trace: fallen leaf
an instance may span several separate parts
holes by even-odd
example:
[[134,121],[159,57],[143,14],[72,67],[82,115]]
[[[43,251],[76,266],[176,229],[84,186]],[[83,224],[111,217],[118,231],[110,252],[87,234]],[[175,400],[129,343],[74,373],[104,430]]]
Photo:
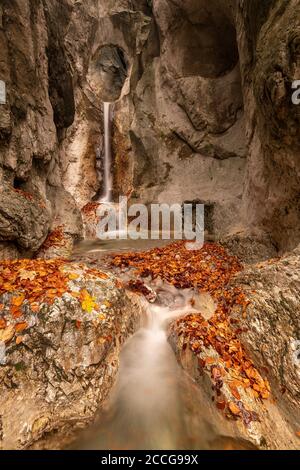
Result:
[[238,391],[237,387],[236,387],[231,384],[230,383],[229,387],[232,394],[237,400],[240,400],[241,398],[240,393]]
[[226,406],[226,402],[224,401],[220,401],[222,402],[217,402],[216,405],[218,409],[223,410],[224,410]]
[[108,279],[109,277],[107,274],[100,271],[96,271],[95,269],[95,272],[97,276],[98,277],[104,280]]
[[35,271],[29,271],[25,269],[21,269],[19,272],[19,276],[20,280],[30,280],[30,281],[34,280],[37,274]]
[[15,333],[14,327],[11,325],[4,329],[0,330],[0,342],[2,342],[6,343],[10,341],[13,337]]
[[92,297],[84,288],[81,292],[82,296],[82,301],[81,305],[83,310],[89,313],[91,313],[97,306],[96,302],[95,301],[95,297]]
[[16,307],[20,307],[23,303],[25,299],[24,293],[20,295],[12,298],[12,305]]
[[10,312],[15,319],[20,318],[22,316],[22,312],[20,308],[21,307],[16,306],[12,306],[10,309]]
[[241,410],[240,409],[234,402],[229,402],[229,409],[233,415],[238,416],[236,415],[240,415]]
[[27,322],[23,322],[16,324],[15,327],[16,332],[19,332],[17,333],[21,332],[27,328],[28,326]]

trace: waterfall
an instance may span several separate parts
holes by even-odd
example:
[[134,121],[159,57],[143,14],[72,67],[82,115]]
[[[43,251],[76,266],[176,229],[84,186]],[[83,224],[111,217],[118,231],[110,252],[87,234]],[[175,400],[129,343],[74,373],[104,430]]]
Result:
[[109,102],[103,102],[104,108],[104,191],[102,196],[100,200],[102,202],[111,202],[112,196],[112,191],[113,183],[111,171],[111,118],[112,104]]

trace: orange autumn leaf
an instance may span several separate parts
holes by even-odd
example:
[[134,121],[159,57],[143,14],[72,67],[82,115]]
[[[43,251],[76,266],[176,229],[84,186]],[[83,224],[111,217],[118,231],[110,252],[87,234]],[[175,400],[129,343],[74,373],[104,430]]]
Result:
[[239,399],[240,401],[241,397],[238,391],[237,387],[236,387],[231,384],[230,383],[229,387],[232,394],[238,401]]
[[220,401],[222,402],[217,402],[216,405],[219,410],[224,410],[226,406],[226,402],[224,401]]
[[205,357],[205,363],[208,365],[213,364],[217,361],[212,357],[207,357],[206,359]]
[[32,312],[36,313],[39,312],[40,308],[38,304],[37,303],[33,303],[32,302],[31,307]]
[[22,316],[22,312],[20,308],[20,307],[15,306],[10,308],[10,311],[13,317],[14,318],[16,319],[21,317]]
[[240,414],[241,411],[240,410],[238,406],[233,402],[229,402],[229,410],[230,410],[232,414],[236,416]]
[[15,331],[19,333],[20,332],[24,331],[28,326],[29,325],[25,322],[22,322],[15,325]]
[[6,320],[4,318],[0,318],[0,329],[2,329],[6,328]]
[[16,307],[20,307],[23,303],[25,299],[25,297],[22,293],[21,295],[12,298],[12,305]]
[[18,345],[22,343],[24,338],[22,337],[24,336],[17,336],[16,339],[16,345]]
[[98,271],[97,273],[97,277],[98,277],[104,280],[108,279],[109,277],[106,273]]

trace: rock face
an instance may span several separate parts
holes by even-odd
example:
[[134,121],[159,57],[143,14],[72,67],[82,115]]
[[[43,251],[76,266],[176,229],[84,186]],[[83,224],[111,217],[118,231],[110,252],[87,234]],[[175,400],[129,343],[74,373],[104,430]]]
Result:
[[[141,306],[135,296],[127,294],[117,285],[114,277],[100,272],[92,272],[84,265],[67,265],[61,268],[63,273],[70,278],[68,282],[69,291],[56,298],[52,304],[40,301],[32,311],[32,305],[26,301],[22,307],[22,315],[14,318],[11,308],[14,295],[22,296],[22,291],[1,295],[2,308],[0,315],[0,321],[6,323],[5,329],[0,328],[0,346],[1,424],[0,445],[1,449],[45,448],[62,448],[70,443],[78,431],[92,422],[99,407],[106,398],[113,384],[118,365],[120,348],[128,336],[136,330],[139,324]],[[52,294],[46,287],[43,294]],[[47,436],[45,445],[42,438]]]
[[[253,397],[248,388],[243,389],[234,378],[237,371],[232,371],[230,366],[221,377],[220,397],[212,402],[208,399],[217,388],[219,378],[216,372],[219,359],[219,351],[213,347],[204,344],[200,354],[192,348],[186,337],[188,329],[179,331],[176,325],[171,327],[169,338],[180,364],[197,382],[207,403],[207,409],[212,425],[217,421],[216,413],[224,413],[226,407],[225,403],[235,404],[231,410],[240,417],[232,423],[223,422],[223,433],[251,442],[257,447],[263,449],[299,449],[299,441],[297,436],[299,425],[299,389],[300,379],[299,296],[299,247],[280,259],[270,260],[248,267],[235,276],[230,283],[229,288],[239,288],[250,302],[244,312],[240,305],[235,305],[229,312],[230,321],[249,358],[253,361],[259,372],[270,382],[271,399],[264,402]],[[259,420],[253,419],[253,411]],[[248,414],[244,415],[246,409]]]
[[75,217],[72,222],[77,238],[81,233],[80,214],[74,212],[101,195],[103,162],[103,101],[116,101],[114,108],[114,191],[116,199],[119,194],[131,194],[132,200],[148,203],[198,201],[206,204],[211,222],[210,231],[219,237],[244,230],[250,234],[257,229],[270,238],[271,244],[281,251],[294,248],[299,242],[299,108],[291,102],[292,82],[299,78],[299,3],[295,0],[282,2],[250,0],[212,0],[208,6],[206,0],[103,1],[47,0],[40,2],[13,0],[1,4],[0,43],[3,56],[0,67],[0,76],[7,84],[7,105],[0,105],[0,176],[3,187],[21,189],[43,200],[48,211],[46,228],[55,229],[57,212],[56,190],[67,191],[75,200],[65,194],[68,207],[71,203]]
[[247,151],[244,126],[242,89],[235,27],[233,19],[225,8],[219,8],[219,2],[211,2],[208,8],[206,2],[154,1],[151,16],[152,20],[147,42],[142,53],[142,60],[137,65],[139,72],[131,76],[131,93],[118,103],[116,111],[116,125],[123,132],[125,118],[122,106],[126,98],[133,101],[132,119],[129,131],[134,161],[133,166],[133,198],[141,199],[148,203],[155,202],[182,203],[186,201],[204,202],[213,214],[213,230],[225,234],[235,223],[242,193]]
[[[294,248],[299,242],[299,203],[298,196],[299,176],[299,108],[292,103],[292,81],[299,79],[299,2],[292,0],[283,2],[242,0],[205,2],[191,0],[185,1],[175,0],[163,2],[155,0],[147,14],[151,20],[148,37],[139,59],[135,60],[130,77],[130,88],[116,106],[116,139],[120,142],[120,132],[123,136],[123,146],[127,149],[127,162],[122,149],[116,149],[116,161],[125,162],[125,173],[132,176],[133,197],[149,202],[179,202],[195,200],[203,202],[212,210],[213,230],[219,237],[242,230],[252,233],[258,229],[270,237],[272,244],[282,251]],[[117,168],[116,181],[120,192],[126,193],[131,183],[119,177]]]
[[299,247],[291,253],[279,260],[273,260],[250,267],[237,276],[234,283],[240,285],[251,300],[246,316],[240,317],[239,312],[235,312],[235,317],[239,318],[241,330],[241,338],[248,351],[259,366],[266,368],[273,392],[276,398],[281,405],[286,415],[292,423],[298,426],[300,398],[299,393],[300,371],[300,343],[299,330],[300,326],[299,309],[299,274],[300,252]]
[[[71,71],[62,46],[62,37],[59,36],[60,24],[56,22],[52,9],[48,9],[48,2],[54,7],[57,2],[16,1],[1,1],[0,18],[0,43],[1,53],[0,78],[6,83],[7,97],[6,104],[0,105],[0,168],[1,204],[0,241],[16,243],[19,249],[32,253],[37,250],[47,236],[49,230],[54,227],[56,217],[63,216],[63,210],[59,210],[66,203],[71,214],[66,223],[66,231],[73,233],[75,238],[81,235],[80,214],[72,197],[63,188],[60,166],[60,154],[59,145],[61,133],[73,122],[75,109]],[[69,1],[60,6],[60,18],[62,22],[66,21],[70,10]]]
[[298,245],[300,237],[299,226],[299,151],[299,134],[300,120],[299,107],[292,103],[292,82],[300,77],[300,60],[299,49],[300,27],[299,21],[300,7],[299,2],[293,0],[284,2],[268,1],[264,2],[252,1],[241,1],[237,17],[241,49],[241,67],[244,83],[244,97],[247,114],[247,134],[249,138],[249,151],[245,189],[243,198],[244,204],[243,214],[250,224],[262,227],[271,234],[280,250],[291,249]]

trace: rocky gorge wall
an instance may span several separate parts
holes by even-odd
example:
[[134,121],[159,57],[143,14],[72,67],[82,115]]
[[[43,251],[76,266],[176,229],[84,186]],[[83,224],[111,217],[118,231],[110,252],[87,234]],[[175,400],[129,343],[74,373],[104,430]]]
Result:
[[132,201],[182,203],[186,201],[201,201],[207,205],[207,230],[219,238],[229,235],[265,237],[273,250],[293,249],[299,242],[299,108],[291,103],[291,82],[299,77],[299,1],[213,0],[208,4],[204,0],[130,1],[89,0],[84,2],[72,0],[2,0],[0,10],[0,78],[7,83],[7,105],[0,105],[0,242],[3,257],[35,252],[51,230],[63,223],[65,231],[74,238],[82,236],[81,209],[100,194],[102,186],[103,158],[103,101],[114,101],[114,195],[131,194]]

